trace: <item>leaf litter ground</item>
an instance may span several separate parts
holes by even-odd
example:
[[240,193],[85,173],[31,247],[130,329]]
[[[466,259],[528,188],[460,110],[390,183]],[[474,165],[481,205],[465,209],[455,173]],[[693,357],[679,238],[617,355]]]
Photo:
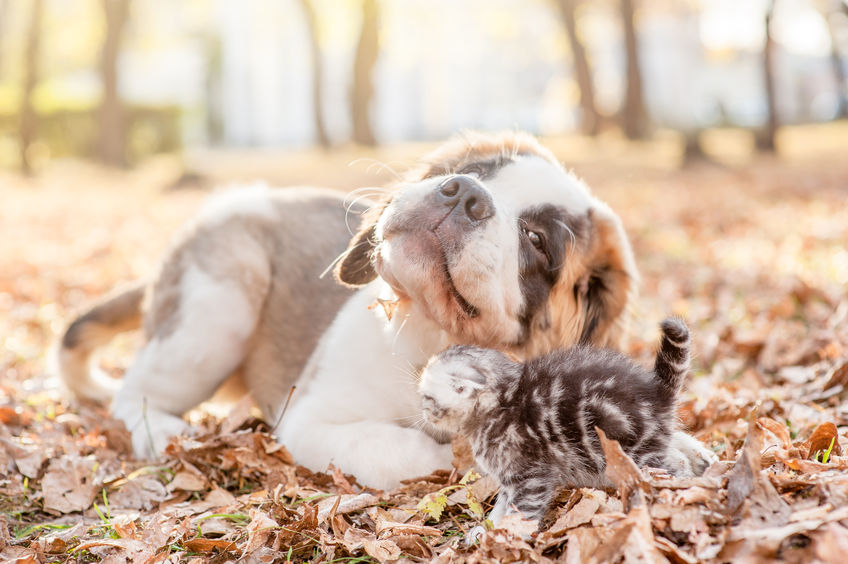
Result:
[[[369,490],[335,468],[317,474],[295,464],[243,401],[221,418],[202,411],[191,414],[198,434],[172,443],[162,461],[133,460],[127,432],[101,407],[70,402],[44,372],[45,351],[73,313],[117,283],[148,274],[171,235],[205,196],[200,190],[161,192],[168,167],[152,166],[129,173],[110,173],[71,163],[56,167],[34,182],[2,175],[0,263],[0,371],[0,549],[3,559],[21,562],[85,561],[134,562],[189,561],[426,561],[707,562],[810,561],[844,562],[848,546],[848,255],[848,162],[808,155],[785,161],[761,158],[743,165],[700,165],[680,171],[641,163],[584,159],[576,169],[624,218],[643,275],[641,297],[635,309],[630,352],[645,364],[651,361],[661,318],[672,313],[684,316],[693,330],[695,360],[679,415],[685,426],[714,449],[720,460],[701,478],[677,479],[658,471],[636,468],[614,443],[603,443],[615,489],[564,490],[535,535],[535,524],[513,518],[469,547],[464,539],[493,503],[493,481],[466,472],[471,458],[462,443],[455,444],[455,468],[409,480],[395,491]],[[107,371],[120,375],[138,342],[138,336],[119,339],[100,362]],[[565,161],[570,147],[553,145]]]

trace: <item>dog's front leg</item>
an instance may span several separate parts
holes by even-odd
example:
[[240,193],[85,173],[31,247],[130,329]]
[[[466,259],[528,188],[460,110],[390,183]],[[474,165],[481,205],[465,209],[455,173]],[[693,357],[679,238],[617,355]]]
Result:
[[346,473],[353,474],[361,484],[380,489],[391,489],[397,487],[401,480],[428,474],[437,469],[451,468],[452,452],[449,444],[441,444],[419,430],[399,426],[390,422],[364,421],[345,423],[328,423],[305,417],[299,420],[291,420],[277,437],[290,451],[296,461],[316,471],[323,471],[331,462]]

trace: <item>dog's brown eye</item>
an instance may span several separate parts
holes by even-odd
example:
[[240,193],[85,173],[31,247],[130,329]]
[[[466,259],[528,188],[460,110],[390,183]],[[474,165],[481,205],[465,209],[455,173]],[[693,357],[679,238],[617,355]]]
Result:
[[531,231],[527,229],[523,229],[523,231],[530,241],[533,246],[537,249],[541,251],[543,247],[543,243],[542,238],[537,232]]
[[465,388],[463,386],[459,386],[455,388],[456,393],[461,394],[464,392]]

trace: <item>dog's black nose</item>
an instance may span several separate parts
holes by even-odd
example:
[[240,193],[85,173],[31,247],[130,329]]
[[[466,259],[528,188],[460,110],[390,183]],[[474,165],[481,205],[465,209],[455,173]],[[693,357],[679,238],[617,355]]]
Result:
[[494,204],[490,194],[474,178],[464,175],[456,175],[448,178],[441,183],[438,188],[439,193],[445,205],[457,208],[469,218],[474,221],[482,221],[494,215]]

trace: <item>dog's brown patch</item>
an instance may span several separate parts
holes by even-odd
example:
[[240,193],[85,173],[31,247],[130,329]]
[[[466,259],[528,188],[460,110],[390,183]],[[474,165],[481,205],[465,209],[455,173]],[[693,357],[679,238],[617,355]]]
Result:
[[628,321],[627,305],[635,299],[638,277],[631,251],[617,217],[604,205],[590,209],[587,215],[589,222],[588,236],[569,248],[571,252],[565,257],[559,278],[551,290],[545,311],[538,314],[547,316],[546,324],[532,323],[529,329],[531,333],[517,352],[526,358],[543,354],[557,348],[583,343],[620,349],[624,346]]

